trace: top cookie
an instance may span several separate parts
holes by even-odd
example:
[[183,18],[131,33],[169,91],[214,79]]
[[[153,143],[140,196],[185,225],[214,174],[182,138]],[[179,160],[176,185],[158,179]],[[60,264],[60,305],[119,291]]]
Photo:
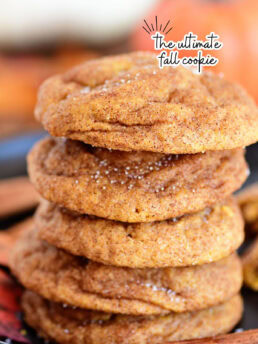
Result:
[[176,154],[195,153],[210,150],[218,150],[229,149],[246,146],[257,141],[258,137],[258,112],[255,103],[240,86],[229,82],[209,72],[197,75],[184,68],[167,68],[159,69],[155,54],[138,52],[129,54],[107,57],[84,63],[61,75],[54,76],[45,82],[40,89],[35,113],[37,118],[49,132],[53,136],[60,136],[78,140],[97,146],[127,151],[134,150],[140,150]]

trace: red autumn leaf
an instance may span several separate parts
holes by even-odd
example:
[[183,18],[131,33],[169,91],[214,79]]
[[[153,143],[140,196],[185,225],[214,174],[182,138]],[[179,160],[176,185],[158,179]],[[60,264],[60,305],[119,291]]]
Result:
[[17,316],[20,311],[19,300],[22,290],[20,286],[16,283],[8,276],[4,272],[0,271],[0,337],[7,337],[13,340],[17,341],[21,343],[29,343],[31,342],[20,333],[22,328],[21,323]]
[[[22,326],[21,322],[17,316],[21,310],[19,304],[19,300],[22,292],[22,288],[6,273],[0,270],[0,337],[6,337],[21,343],[30,343],[30,341],[21,334]],[[28,219],[20,223],[7,230],[0,232],[0,265],[4,266],[8,266],[9,253],[16,240],[26,231],[33,225],[32,219]]]

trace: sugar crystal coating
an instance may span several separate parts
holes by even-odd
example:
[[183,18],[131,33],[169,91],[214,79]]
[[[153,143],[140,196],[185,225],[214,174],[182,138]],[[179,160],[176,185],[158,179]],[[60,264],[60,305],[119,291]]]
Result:
[[28,167],[31,180],[41,195],[48,200],[81,213],[127,222],[148,222],[172,218],[200,210],[222,200],[242,185],[246,178],[246,164],[244,158],[244,151],[240,149],[184,155],[168,155],[160,153],[144,152],[126,152],[93,147],[77,141],[47,138],[37,143],[28,157]]

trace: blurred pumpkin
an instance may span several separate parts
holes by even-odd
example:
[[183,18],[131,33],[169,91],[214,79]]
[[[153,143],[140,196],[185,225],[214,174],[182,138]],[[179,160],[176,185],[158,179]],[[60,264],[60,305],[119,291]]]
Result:
[[[219,35],[224,47],[218,51],[207,52],[219,58],[219,62],[217,66],[211,67],[213,71],[225,73],[226,78],[240,83],[258,100],[258,69],[256,65],[258,60],[258,46],[257,42],[258,34],[258,0],[226,0],[222,1],[208,0],[165,0],[160,2],[146,17],[148,23],[155,23],[155,16],[157,15],[159,24],[165,24],[170,18],[170,25],[174,27],[165,37],[166,41],[173,40],[182,40],[184,35],[190,31],[198,35],[199,39],[205,40],[205,36],[212,31]],[[150,37],[142,28],[143,20],[131,36],[131,45],[133,50],[153,50],[153,42]],[[181,51],[180,56],[196,55],[196,51]]]

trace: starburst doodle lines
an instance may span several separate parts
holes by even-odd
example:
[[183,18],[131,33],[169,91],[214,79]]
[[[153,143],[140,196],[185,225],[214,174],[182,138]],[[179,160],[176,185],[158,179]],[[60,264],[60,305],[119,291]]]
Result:
[[148,24],[148,22],[144,19],[145,26],[142,26],[143,29],[149,34],[159,31],[164,33],[165,35],[169,33],[169,32],[174,28],[169,26],[170,22],[170,20],[168,20],[166,24],[165,24],[163,29],[163,24],[158,25],[158,19],[156,15],[155,18],[155,28],[154,30],[154,25],[152,23]]

